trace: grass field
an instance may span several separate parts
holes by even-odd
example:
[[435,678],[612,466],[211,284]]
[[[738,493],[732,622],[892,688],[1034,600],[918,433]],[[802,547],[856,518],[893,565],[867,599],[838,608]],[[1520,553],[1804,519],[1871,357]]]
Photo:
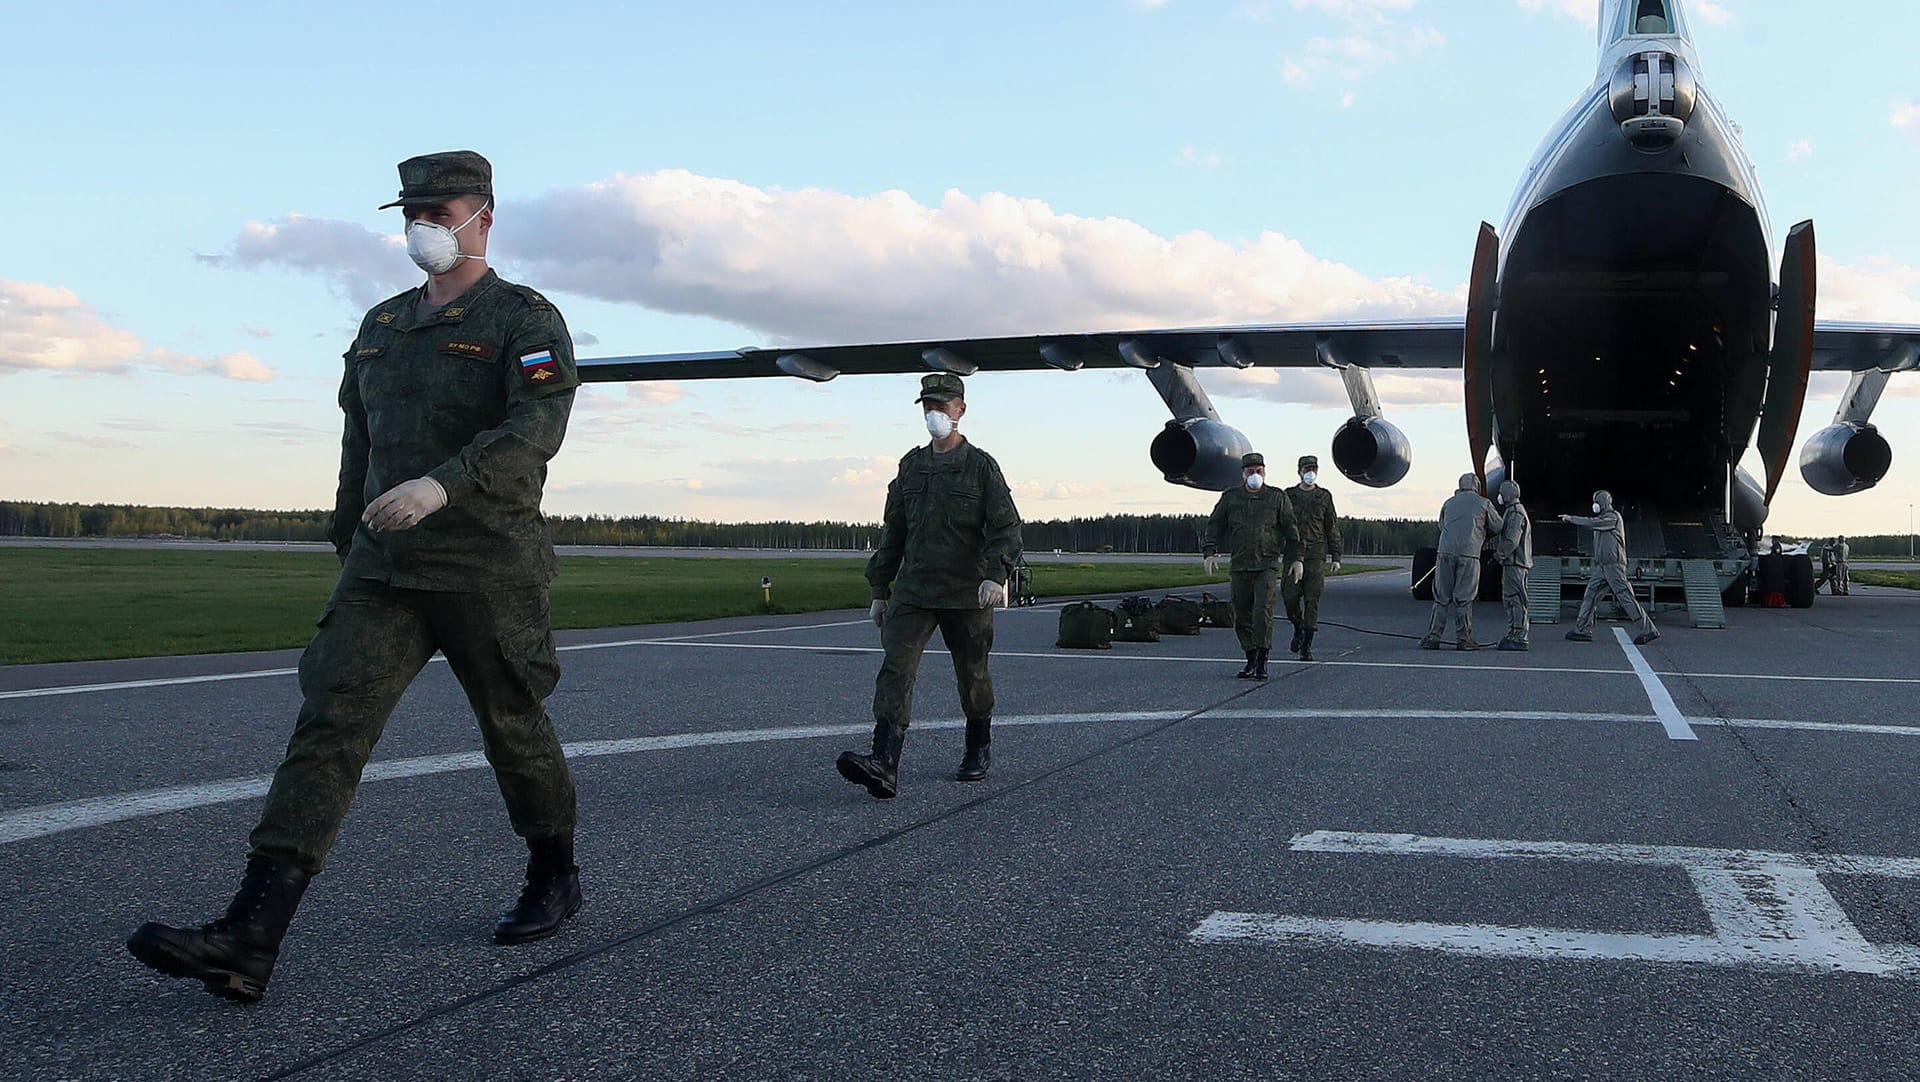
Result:
[[[0,665],[284,648],[304,645],[339,572],[332,554],[0,548]],[[768,612],[787,613],[865,607],[870,597],[860,560],[787,559],[564,557],[552,594],[553,625],[566,629],[685,621]],[[1214,586],[1225,595],[1225,570],[1209,579],[1197,559],[1191,564],[1036,564],[1035,591],[1044,597]],[[762,602],[761,577],[773,579],[771,608]],[[1344,574],[1375,569],[1350,564]]]
[[1850,572],[1852,581],[1857,584],[1912,589],[1920,589],[1920,571],[1859,569],[1855,569]]

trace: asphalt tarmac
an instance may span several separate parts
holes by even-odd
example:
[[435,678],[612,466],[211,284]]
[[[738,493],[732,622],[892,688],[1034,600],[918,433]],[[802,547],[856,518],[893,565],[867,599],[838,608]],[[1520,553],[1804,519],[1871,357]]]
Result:
[[[1591,645],[1563,641],[1567,625],[1537,626],[1531,653],[1417,651],[1427,614],[1396,571],[1329,582],[1315,664],[1276,663],[1270,682],[1238,681],[1235,639],[1225,629],[1091,653],[1056,649],[1054,607],[1002,612],[993,664],[999,699],[990,778],[961,785],[957,696],[938,646],[926,657],[897,800],[877,802],[835,775],[834,754],[866,743],[878,637],[859,612],[563,633],[565,678],[550,703],[580,784],[584,911],[552,940],[500,949],[487,931],[516,894],[525,851],[510,833],[463,697],[443,664],[430,665],[394,715],[326,873],[313,882],[263,1004],[243,1008],[144,969],[121,943],[146,918],[196,923],[219,914],[239,879],[246,836],[298,705],[290,652],[0,669],[0,887],[10,941],[0,960],[0,1078],[655,1079],[1503,1077],[1910,1078],[1920,1073],[1912,1026],[1920,1000],[1920,741],[1913,651],[1920,596],[1865,587],[1807,610],[1731,610],[1728,631],[1696,631],[1665,613],[1660,641],[1634,651],[1606,624]],[[1480,605],[1480,638],[1500,637],[1502,610]]]

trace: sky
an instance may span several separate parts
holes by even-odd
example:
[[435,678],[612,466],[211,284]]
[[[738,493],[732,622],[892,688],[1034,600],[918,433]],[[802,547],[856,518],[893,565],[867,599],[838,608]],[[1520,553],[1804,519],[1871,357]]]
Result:
[[[9,102],[0,174],[0,499],[280,508],[329,507],[338,463],[340,359],[366,306],[419,281],[399,238],[395,162],[417,153],[471,147],[492,159],[500,204],[490,250],[494,267],[557,302],[584,357],[841,341],[1459,313],[1477,223],[1499,220],[1537,142],[1594,76],[1594,0],[1066,0],[1040,4],[476,3],[433,13],[353,1],[288,9],[249,3],[11,5],[0,16],[0,99]],[[1911,0],[1693,0],[1690,7],[1706,85],[1742,126],[1780,236],[1803,217],[1818,223],[1822,317],[1920,322],[1920,71],[1910,63],[1920,10]],[[584,386],[546,490],[549,513],[876,521],[898,456],[925,438],[911,375]],[[1025,518],[1208,510],[1213,495],[1163,483],[1146,453],[1167,412],[1138,372],[1050,372],[973,378],[963,432],[1001,462]],[[1323,470],[1344,514],[1432,516],[1468,463],[1457,373],[1380,377],[1386,414],[1411,437],[1415,466],[1399,486],[1371,491]],[[1920,483],[1920,376],[1898,377],[1874,417],[1896,453],[1888,480],[1853,498],[1820,497],[1790,469],[1770,524],[1788,532],[1906,533]],[[1277,462],[1328,449],[1349,410],[1332,373],[1201,371],[1221,413]],[[1846,379],[1815,376],[1801,437],[1828,423]]]

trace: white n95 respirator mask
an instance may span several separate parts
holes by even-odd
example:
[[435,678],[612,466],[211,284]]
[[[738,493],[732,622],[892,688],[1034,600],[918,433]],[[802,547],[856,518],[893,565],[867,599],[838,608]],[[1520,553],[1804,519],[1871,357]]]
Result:
[[484,260],[484,256],[472,256],[460,251],[457,233],[473,222],[486,207],[482,206],[461,225],[451,229],[439,224],[418,220],[408,223],[406,230],[407,254],[417,266],[430,275],[437,275],[447,273],[462,259],[479,259]]
[[950,436],[954,429],[954,420],[947,414],[940,411],[927,411],[925,415],[925,422],[927,429],[932,437],[937,440],[943,440]]

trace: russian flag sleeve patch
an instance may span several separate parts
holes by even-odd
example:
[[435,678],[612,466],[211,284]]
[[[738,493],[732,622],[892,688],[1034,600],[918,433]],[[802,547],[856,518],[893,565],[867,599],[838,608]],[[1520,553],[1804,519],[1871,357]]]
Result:
[[550,348],[537,351],[520,355],[520,365],[523,376],[528,383],[537,386],[543,385],[559,378],[561,374]]

